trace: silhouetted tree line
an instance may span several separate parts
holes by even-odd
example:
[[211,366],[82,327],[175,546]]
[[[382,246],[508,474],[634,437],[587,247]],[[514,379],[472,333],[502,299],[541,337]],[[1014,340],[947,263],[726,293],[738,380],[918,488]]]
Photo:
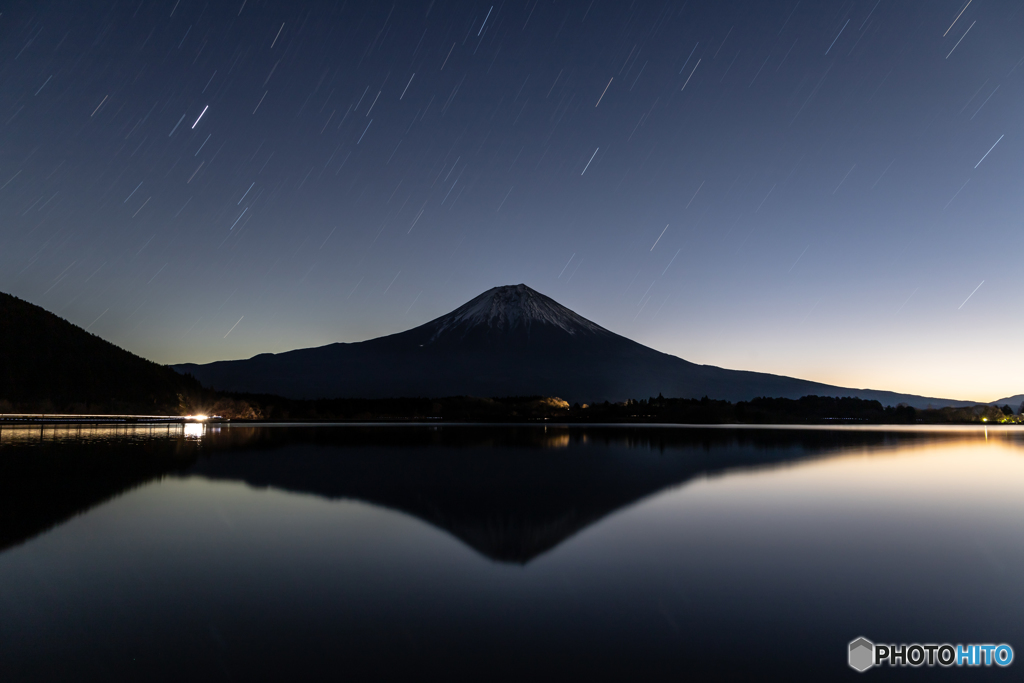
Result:
[[536,396],[495,398],[457,397],[439,398],[343,399],[295,400],[272,395],[221,394],[215,396],[220,405],[233,406],[234,414],[218,412],[215,406],[203,412],[231,417],[270,420],[408,421],[425,420],[480,422],[556,421],[575,423],[765,424],[932,424],[992,422],[1016,422],[1021,419],[1011,409],[985,405],[971,407],[918,410],[907,405],[883,406],[879,401],[847,397],[807,396],[797,399],[763,397],[735,403],[721,400],[653,397],[616,403],[578,404],[571,405],[558,398]]
[[616,419],[696,424],[793,424],[843,422],[852,422],[882,424],[912,424],[918,421],[917,411],[909,406],[885,407],[878,401],[847,397],[831,397],[807,396],[797,399],[762,397],[736,403],[710,399],[706,396],[701,399],[666,398],[660,395],[644,400],[632,400],[617,404],[599,404],[580,411],[601,417],[601,421]]
[[483,398],[463,396],[442,398],[334,399],[300,400],[271,395],[230,393],[210,395],[211,401],[205,409],[195,411],[210,415],[247,419],[296,421],[307,420],[376,421],[398,421],[435,420],[482,422],[514,422],[549,418],[570,412],[570,405],[561,399],[541,396],[492,398]]

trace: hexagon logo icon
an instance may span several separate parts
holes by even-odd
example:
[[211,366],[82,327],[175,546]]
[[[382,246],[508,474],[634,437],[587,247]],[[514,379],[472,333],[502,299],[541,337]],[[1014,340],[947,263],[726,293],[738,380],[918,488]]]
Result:
[[848,658],[849,666],[862,673],[873,666],[874,644],[863,637],[859,637],[849,643]]

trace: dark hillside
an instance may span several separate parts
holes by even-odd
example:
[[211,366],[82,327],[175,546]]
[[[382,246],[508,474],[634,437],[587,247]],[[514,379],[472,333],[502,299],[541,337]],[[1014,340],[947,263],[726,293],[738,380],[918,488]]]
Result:
[[0,293],[0,412],[44,412],[178,414],[184,409],[181,399],[199,392],[199,384],[193,379],[128,352],[39,307],[4,293]]

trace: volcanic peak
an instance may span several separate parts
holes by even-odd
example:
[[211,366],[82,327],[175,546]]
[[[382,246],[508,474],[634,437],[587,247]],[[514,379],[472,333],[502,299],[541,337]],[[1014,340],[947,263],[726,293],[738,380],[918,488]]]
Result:
[[522,327],[529,331],[533,325],[547,325],[556,327],[571,335],[601,333],[609,333],[604,329],[524,284],[517,284],[492,288],[447,315],[428,323],[435,328],[431,341],[452,330],[479,327],[506,332]]

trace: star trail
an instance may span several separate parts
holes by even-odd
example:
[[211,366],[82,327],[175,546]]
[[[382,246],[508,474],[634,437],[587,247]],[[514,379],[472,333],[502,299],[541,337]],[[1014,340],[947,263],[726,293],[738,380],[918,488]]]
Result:
[[27,1],[4,4],[0,18],[0,287],[159,363],[202,362],[380,336],[429,321],[493,286],[524,282],[609,329],[693,362],[779,373],[825,382],[986,401],[1022,391],[1024,367],[1004,352],[1024,331],[1015,310],[1024,214],[1021,134],[1024,10],[1016,2],[610,2],[305,2],[170,0],[97,3]]

